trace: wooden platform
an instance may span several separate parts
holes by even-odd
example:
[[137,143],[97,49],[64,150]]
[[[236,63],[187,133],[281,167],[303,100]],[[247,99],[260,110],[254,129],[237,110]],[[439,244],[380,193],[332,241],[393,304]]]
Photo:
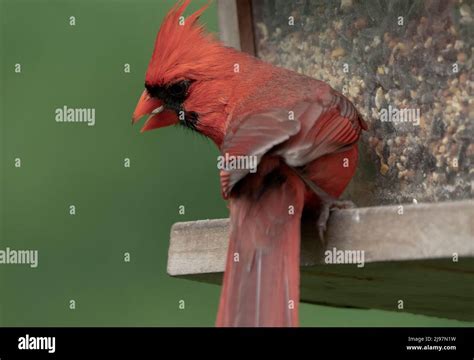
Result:
[[[301,265],[301,301],[340,307],[376,309],[405,312],[474,322],[474,200],[456,202],[363,208],[334,211],[331,216],[327,234],[327,246],[323,248],[312,224],[304,224],[302,232]],[[168,263],[168,273],[173,276],[212,283],[220,284],[224,268],[228,239],[228,219],[176,223],[172,226]],[[364,266],[353,264],[327,264],[329,250],[331,254],[341,250],[348,254],[354,251],[363,251]],[[402,300],[404,309],[398,309]]]

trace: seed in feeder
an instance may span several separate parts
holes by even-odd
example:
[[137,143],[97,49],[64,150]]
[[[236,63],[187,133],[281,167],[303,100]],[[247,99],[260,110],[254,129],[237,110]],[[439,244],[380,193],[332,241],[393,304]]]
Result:
[[456,133],[460,133],[464,131],[466,128],[464,124],[463,124],[459,126],[456,132]]
[[351,7],[352,7],[353,3],[353,1],[351,0],[341,0],[341,6],[340,4],[341,9],[347,9]]
[[376,147],[375,150],[376,154],[382,159],[383,159],[383,155],[382,154],[384,146],[383,142],[378,142]]
[[465,43],[461,40],[456,40],[454,45],[454,49],[459,50],[462,48],[463,48],[464,44]]
[[463,52],[459,53],[458,52],[457,58],[458,62],[463,63],[465,63],[467,59],[467,55]]
[[[474,143],[471,143],[468,147],[466,151],[467,156],[474,156]],[[473,174],[474,174],[474,168],[471,169]]]
[[426,48],[430,48],[432,45],[432,38],[431,36],[425,41],[424,46]]
[[402,179],[406,177],[407,170],[403,170],[405,171],[400,171],[398,174],[398,179]]
[[381,40],[379,36],[375,36],[371,44],[371,47],[375,48],[376,46],[377,48],[379,44],[380,46]]
[[442,168],[444,165],[444,158],[439,154],[435,156],[436,160],[436,167],[438,168]]
[[387,165],[390,167],[394,166],[396,162],[397,157],[396,156],[396,155],[392,153],[388,158],[387,161]]
[[384,93],[381,87],[378,87],[377,92],[376,90],[375,103],[376,106],[379,111],[382,106],[382,102],[384,97]]
[[336,59],[341,57],[345,55],[345,50],[341,47],[339,47],[335,49],[331,52],[331,57]]
[[357,85],[355,86],[351,86],[349,89],[349,96],[353,98],[356,98],[360,93],[360,89]]
[[469,6],[470,5],[464,4],[460,7],[460,13],[462,17],[470,17],[471,15],[471,10]]
[[389,169],[388,165],[383,162],[381,162],[380,171],[380,172],[382,175],[386,175]]
[[358,30],[364,29],[367,25],[368,23],[366,18],[364,17],[359,17],[354,23],[354,28]]

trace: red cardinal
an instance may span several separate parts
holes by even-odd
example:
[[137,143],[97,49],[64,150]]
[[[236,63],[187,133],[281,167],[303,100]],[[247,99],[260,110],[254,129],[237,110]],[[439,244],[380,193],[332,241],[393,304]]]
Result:
[[367,129],[366,125],[352,103],[325,83],[289,70],[274,66],[249,55],[225,46],[205,32],[197,21],[205,7],[186,18],[182,15],[191,0],[184,0],[177,3],[166,16],[158,33],[153,54],[146,74],[145,88],[133,115],[133,124],[144,115],[150,115],[141,131],[145,131],[175,124],[185,126],[210,138],[229,159],[254,159],[258,164],[256,173],[247,168],[227,168],[220,171],[222,194],[229,201],[230,215],[230,241],[216,326],[298,326],[300,235],[301,216],[304,209],[320,213],[316,226],[322,236],[331,208],[347,206],[347,202],[337,200],[348,184],[356,169],[358,157],[357,143],[362,129]]

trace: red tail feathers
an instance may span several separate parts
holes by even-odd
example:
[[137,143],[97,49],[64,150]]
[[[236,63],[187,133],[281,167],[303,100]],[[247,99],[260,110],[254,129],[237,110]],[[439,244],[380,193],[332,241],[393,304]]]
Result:
[[[243,327],[298,326],[300,233],[300,226],[304,195],[304,187],[298,178],[287,168],[279,168],[264,176],[259,173],[247,176],[236,190],[239,195],[231,198],[230,206],[231,218],[230,240],[221,298],[216,326],[236,326]],[[266,184],[263,188],[255,183]]]

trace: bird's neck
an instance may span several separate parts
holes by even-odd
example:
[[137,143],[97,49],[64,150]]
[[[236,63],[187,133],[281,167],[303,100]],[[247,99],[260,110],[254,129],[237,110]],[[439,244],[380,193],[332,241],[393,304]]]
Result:
[[225,48],[225,52],[219,60],[220,61],[219,68],[225,63],[225,70],[218,76],[213,79],[203,82],[199,90],[205,98],[217,99],[210,108],[207,101],[201,104],[196,102],[193,106],[199,114],[199,120],[195,129],[209,138],[220,148],[223,141],[229,121],[231,121],[230,115],[239,104],[253,94],[261,86],[270,79],[271,75],[270,67],[259,59],[233,49]]

